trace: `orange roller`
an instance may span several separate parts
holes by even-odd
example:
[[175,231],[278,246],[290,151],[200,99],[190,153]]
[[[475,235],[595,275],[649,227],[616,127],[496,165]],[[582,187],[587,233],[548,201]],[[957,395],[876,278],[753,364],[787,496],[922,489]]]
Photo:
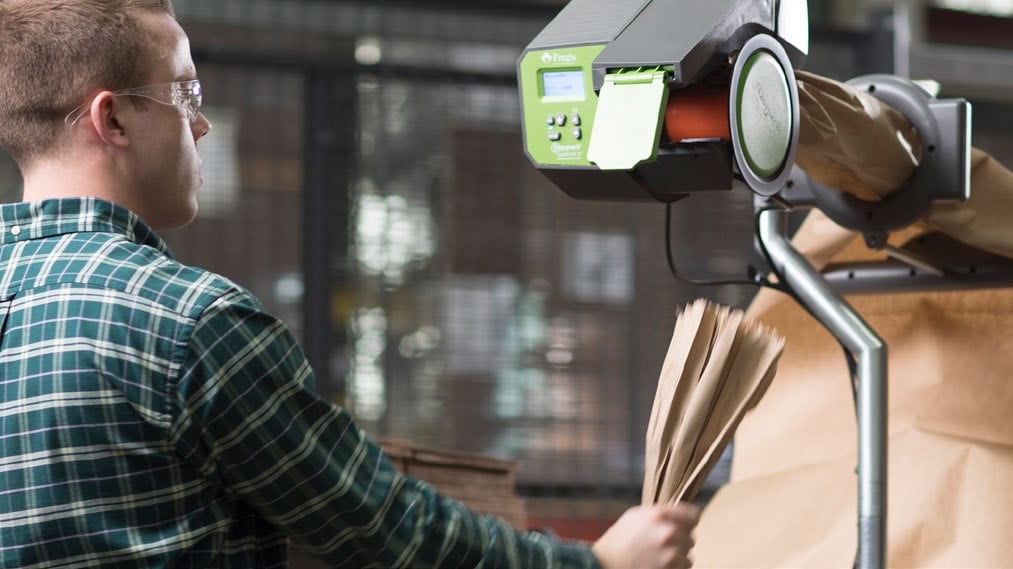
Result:
[[664,127],[669,140],[676,142],[689,139],[719,139],[727,141],[731,140],[730,131],[728,103],[729,92],[728,88],[702,87],[690,87],[671,91],[665,112]]

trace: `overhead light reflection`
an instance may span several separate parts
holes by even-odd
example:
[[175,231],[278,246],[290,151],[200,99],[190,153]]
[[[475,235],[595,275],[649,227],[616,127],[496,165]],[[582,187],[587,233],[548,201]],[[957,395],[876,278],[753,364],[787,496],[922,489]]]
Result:
[[362,65],[376,65],[380,63],[383,57],[383,52],[379,38],[373,37],[362,37],[357,39],[354,54],[356,62]]
[[353,411],[358,418],[365,421],[375,421],[380,419],[386,410],[387,397],[382,364],[382,356],[386,349],[387,323],[386,314],[382,308],[365,308],[358,311],[353,319],[353,331],[355,336],[351,375],[348,382]]

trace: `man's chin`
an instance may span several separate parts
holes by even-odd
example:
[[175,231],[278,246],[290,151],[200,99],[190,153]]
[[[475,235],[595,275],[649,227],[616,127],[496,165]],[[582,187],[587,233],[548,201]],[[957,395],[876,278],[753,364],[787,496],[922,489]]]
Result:
[[163,212],[154,223],[148,223],[156,232],[166,232],[181,229],[192,223],[197,217],[199,207],[195,199],[193,200],[186,209],[182,208],[169,214],[169,212]]

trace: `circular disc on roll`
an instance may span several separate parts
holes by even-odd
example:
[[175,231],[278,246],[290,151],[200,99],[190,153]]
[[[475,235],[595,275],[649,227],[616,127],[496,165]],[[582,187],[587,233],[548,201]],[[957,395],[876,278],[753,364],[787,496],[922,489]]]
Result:
[[788,156],[792,134],[792,108],[788,80],[783,69],[775,57],[766,50],[758,50],[749,56],[739,77],[737,106],[738,112],[737,126],[742,146],[743,157],[755,174],[763,178],[771,178],[781,170]]
[[782,190],[791,175],[798,144],[799,115],[798,92],[792,65],[783,47],[776,38],[766,34],[758,34],[747,40],[740,50],[733,69],[728,109],[730,120],[733,152],[739,176],[754,193],[768,198]]

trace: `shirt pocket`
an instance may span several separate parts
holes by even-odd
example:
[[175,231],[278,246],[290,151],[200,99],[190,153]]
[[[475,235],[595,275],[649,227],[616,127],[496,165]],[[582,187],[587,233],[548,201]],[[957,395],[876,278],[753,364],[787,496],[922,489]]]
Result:
[[0,348],[2,348],[2,343],[6,328],[7,318],[14,299],[14,295],[9,295],[7,296],[0,297]]

